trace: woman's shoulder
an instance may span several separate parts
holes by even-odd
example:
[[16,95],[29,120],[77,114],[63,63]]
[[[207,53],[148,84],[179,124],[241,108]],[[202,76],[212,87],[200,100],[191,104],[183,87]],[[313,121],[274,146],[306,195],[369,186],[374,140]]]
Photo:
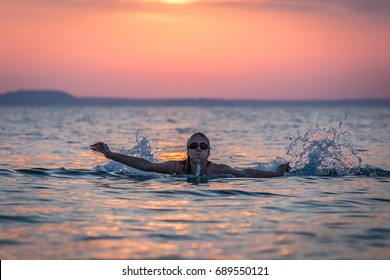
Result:
[[207,173],[210,175],[214,175],[229,174],[238,177],[246,177],[246,173],[243,170],[234,168],[226,164],[211,164],[209,170],[211,170]]
[[220,164],[211,162],[208,165],[208,169],[210,173],[215,174],[226,174],[230,172],[232,168],[228,165],[224,164]]
[[184,174],[185,173],[184,171],[186,164],[186,160],[181,160],[183,161],[172,161],[174,173],[178,175]]
[[171,160],[170,161],[151,163],[150,165],[150,169],[149,171],[161,173],[172,174],[179,174],[177,175],[183,174],[184,164],[182,161],[177,161]]

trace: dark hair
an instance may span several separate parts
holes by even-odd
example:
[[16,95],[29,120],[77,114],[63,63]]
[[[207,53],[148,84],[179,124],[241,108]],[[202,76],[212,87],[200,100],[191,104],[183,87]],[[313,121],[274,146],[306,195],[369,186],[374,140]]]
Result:
[[[187,142],[187,150],[189,149],[189,145],[190,145],[194,137],[199,136],[203,138],[207,143],[209,146],[210,148],[210,142],[208,138],[205,134],[201,132],[197,132],[190,137]],[[183,173],[186,174],[191,174],[191,170],[190,161],[189,155],[186,160],[184,162],[184,168]],[[208,161],[207,161],[207,166],[212,162]]]

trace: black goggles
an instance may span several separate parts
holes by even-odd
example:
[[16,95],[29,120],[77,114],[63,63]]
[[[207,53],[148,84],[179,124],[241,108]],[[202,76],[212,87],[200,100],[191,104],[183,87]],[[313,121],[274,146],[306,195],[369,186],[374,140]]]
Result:
[[193,142],[189,144],[188,147],[188,148],[194,150],[192,149],[196,149],[198,148],[198,144],[200,148],[200,149],[205,150],[206,150],[210,147],[209,146],[206,142],[201,142],[200,144],[196,143],[197,142]]

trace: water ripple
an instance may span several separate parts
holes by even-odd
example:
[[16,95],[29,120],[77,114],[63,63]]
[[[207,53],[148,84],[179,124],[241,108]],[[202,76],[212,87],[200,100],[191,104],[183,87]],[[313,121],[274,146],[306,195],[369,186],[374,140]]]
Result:
[[88,241],[105,240],[121,240],[127,237],[121,236],[115,236],[107,235],[103,235],[101,236],[82,236],[75,238],[76,240],[83,241]]
[[167,240],[187,241],[190,240],[197,240],[193,236],[185,234],[177,234],[173,235],[163,234],[148,234],[147,236],[151,238],[155,238]]
[[[108,171],[99,166],[92,170],[79,169],[53,168],[55,169],[41,168],[17,169],[13,170],[5,169],[0,169],[0,177],[11,177],[16,174],[20,174],[32,176],[43,177],[68,178],[75,178],[87,176],[99,176],[115,178],[131,178],[141,180],[146,180],[162,178],[155,173],[139,171],[133,168],[131,172],[122,168],[117,168],[112,171]],[[364,167],[352,174],[345,175],[341,175],[336,172],[328,171],[320,174],[314,173],[302,172],[299,170],[295,170],[285,175],[288,177],[303,177],[307,180],[315,180],[319,177],[323,178],[332,177],[342,177],[351,181],[353,176],[361,177],[382,178],[390,178],[390,171],[373,167]],[[168,179],[177,180],[184,178],[183,180],[197,185],[200,183],[208,183],[209,180],[222,181],[217,179],[230,179],[235,178],[228,175],[218,175],[220,176],[200,177],[201,178],[195,177],[172,176]],[[384,184],[390,181],[383,180]],[[255,181],[259,179],[253,178]]]
[[241,196],[264,197],[278,196],[285,197],[290,197],[292,196],[278,194],[269,192],[265,192],[247,191],[233,189],[215,190],[210,190],[202,189],[200,190],[191,191],[185,190],[176,190],[156,191],[152,191],[156,194],[167,195],[189,195],[207,197],[212,197],[219,196],[217,197],[236,196]]
[[37,218],[33,216],[15,215],[14,216],[0,215],[0,221],[3,222],[8,222],[12,223],[13,222],[32,223],[41,223],[41,219]]
[[12,239],[0,239],[0,246],[9,246],[22,245],[27,243],[25,242],[19,241]]
[[381,202],[390,203],[390,199],[380,198],[368,198],[368,200],[378,201]]
[[390,229],[386,228],[374,228],[366,230],[364,234],[350,234],[345,236],[348,238],[356,239],[369,240],[376,240],[374,241],[381,240],[390,240],[389,235],[390,237]]

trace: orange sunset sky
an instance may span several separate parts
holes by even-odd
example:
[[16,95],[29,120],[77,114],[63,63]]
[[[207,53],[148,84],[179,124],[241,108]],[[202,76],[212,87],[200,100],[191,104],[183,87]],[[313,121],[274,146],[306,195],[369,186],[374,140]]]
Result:
[[390,1],[385,0],[170,0],[0,0],[0,93],[22,89],[54,89],[66,91],[77,97],[175,98],[275,99],[331,99],[390,98]]

